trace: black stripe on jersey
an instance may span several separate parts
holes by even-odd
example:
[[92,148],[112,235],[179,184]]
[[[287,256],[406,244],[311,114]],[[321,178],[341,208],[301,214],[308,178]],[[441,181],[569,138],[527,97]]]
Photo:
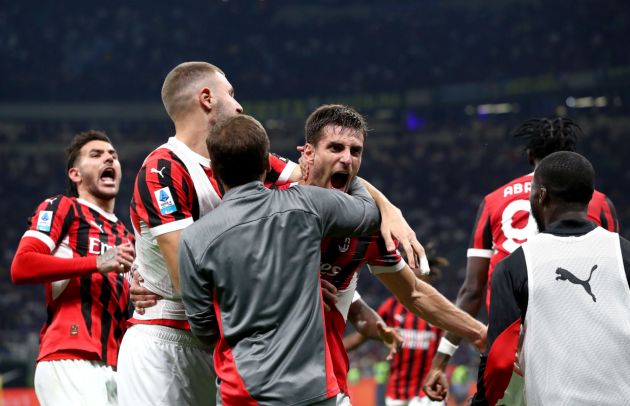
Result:
[[602,207],[600,211],[600,223],[603,228],[607,230],[609,229],[608,225],[608,221],[606,217],[605,209]]
[[106,275],[102,275],[101,293],[99,299],[103,307],[101,314],[101,343],[102,347],[101,358],[103,362],[107,362],[107,356],[108,340],[112,323],[112,318],[109,309],[109,305],[112,298],[112,291],[109,279]]
[[59,238],[59,240],[55,243],[59,244],[68,233],[74,221],[76,215],[77,209],[75,204],[72,204],[67,213],[63,221],[62,228]]
[[606,202],[610,210],[613,223],[613,231],[617,233],[619,233],[619,224],[616,210],[614,205],[611,200],[607,197],[606,198]]
[[92,275],[80,277],[80,288],[81,308],[81,312],[88,331],[89,335],[92,336],[92,317],[91,313],[92,305],[92,295],[91,291]]
[[77,224],[76,241],[75,250],[79,256],[87,256],[89,247],[89,234],[91,226],[86,218],[85,214],[82,209],[84,208],[80,204],[77,208],[77,213],[80,219],[80,220]]
[[149,227],[153,227],[158,226],[162,224],[159,213],[155,209],[152,196],[147,184],[147,168],[145,165],[139,172],[136,180],[138,192],[140,196],[141,201],[147,213],[149,222]]
[[182,180],[182,190],[184,195],[187,196],[191,196],[192,198],[192,207],[191,212],[192,216],[195,221],[200,218],[200,215],[199,200],[195,191],[194,188],[191,194],[189,189],[188,184]]
[[[114,330],[114,338],[117,342],[120,339],[123,333],[121,326],[123,319],[128,319],[127,308],[123,309],[118,305],[121,304],[117,302],[116,309],[114,313],[114,317],[116,321],[116,326]],[[123,293],[124,283],[124,277],[122,274],[118,274],[116,278],[116,299],[120,298]]]
[[[479,223],[481,219],[481,216],[484,211],[486,203],[485,198],[480,205],[477,212],[472,235],[469,247],[475,247],[475,240],[478,230],[481,225]],[[492,241],[492,233],[490,221],[490,217],[489,215],[484,226],[484,230],[482,238],[484,248],[489,249],[493,246]]]

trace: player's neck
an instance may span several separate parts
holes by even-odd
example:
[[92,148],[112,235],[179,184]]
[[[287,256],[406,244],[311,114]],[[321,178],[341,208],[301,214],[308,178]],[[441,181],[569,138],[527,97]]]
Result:
[[115,198],[107,199],[101,199],[89,193],[83,193],[79,192],[79,198],[91,203],[108,213],[113,213],[115,204]]
[[180,123],[175,123],[176,131],[175,138],[184,143],[189,148],[196,153],[206,158],[209,158],[206,143],[206,139],[208,135],[209,129],[207,125],[197,125],[192,119],[191,124],[187,123],[182,124]]
[[572,209],[568,210],[565,208],[556,207],[549,212],[545,222],[547,226],[555,222],[563,220],[588,220],[588,216],[586,211],[581,209]]

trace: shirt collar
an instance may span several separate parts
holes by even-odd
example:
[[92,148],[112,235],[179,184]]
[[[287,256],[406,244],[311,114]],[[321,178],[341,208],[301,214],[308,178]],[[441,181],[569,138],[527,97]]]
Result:
[[200,164],[205,167],[210,167],[210,160],[207,158],[197,153],[188,147],[186,144],[175,137],[170,137],[167,142],[173,144],[180,146],[178,147],[183,148],[189,153],[189,157]]
[[114,222],[118,222],[117,216],[113,213],[107,212],[95,204],[86,200],[81,198],[76,198],[77,202],[90,208],[94,210],[110,221]]
[[261,181],[254,181],[232,188],[224,194],[223,201],[232,200],[244,197],[252,194],[257,193],[268,190]]
[[544,233],[547,233],[560,236],[577,236],[586,234],[591,231],[598,227],[593,223],[585,219],[565,219],[554,222],[548,226]]

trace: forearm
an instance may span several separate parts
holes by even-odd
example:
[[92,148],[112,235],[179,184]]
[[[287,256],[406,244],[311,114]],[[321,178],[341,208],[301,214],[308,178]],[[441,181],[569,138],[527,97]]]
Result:
[[472,342],[480,338],[480,332],[484,329],[484,325],[467,313],[459,309],[442,295],[433,287],[417,279],[416,284],[416,288],[413,293],[401,301],[406,308],[418,316],[436,326]]
[[97,271],[97,267],[96,256],[69,258],[59,258],[50,254],[49,249],[45,244],[38,240],[30,238],[22,238],[11,267],[11,277],[14,284],[39,284],[53,282],[66,279],[88,275]]
[[343,341],[344,347],[347,351],[351,351],[357,348],[364,343],[368,338],[358,332],[355,332],[350,334],[343,337]]
[[[455,305],[460,309],[473,317],[475,317],[479,312],[483,303],[483,295],[480,289],[471,289],[465,286],[460,289]],[[457,345],[461,342],[461,338],[455,334],[448,332],[445,336],[450,342]]]

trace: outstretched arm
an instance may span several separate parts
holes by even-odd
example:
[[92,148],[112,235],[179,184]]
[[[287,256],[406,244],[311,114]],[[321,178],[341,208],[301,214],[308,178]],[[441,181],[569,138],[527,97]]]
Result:
[[459,309],[430,285],[418,279],[408,267],[404,267],[401,271],[397,272],[376,274],[379,279],[397,298],[408,310],[435,326],[451,332],[472,342],[481,351],[486,345],[486,327],[468,314]]

